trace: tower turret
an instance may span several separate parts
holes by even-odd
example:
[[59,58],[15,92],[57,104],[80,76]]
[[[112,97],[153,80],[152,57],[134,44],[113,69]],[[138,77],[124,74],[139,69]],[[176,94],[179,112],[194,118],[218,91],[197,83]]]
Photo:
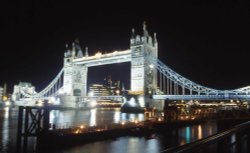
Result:
[[70,56],[70,52],[68,46],[68,44],[66,44],[65,47],[65,51],[64,56],[65,58]]
[[83,54],[79,41],[78,37],[75,41],[75,46],[77,53],[77,58],[82,58],[83,56]]
[[73,41],[72,45],[72,49],[71,54],[72,58],[75,58],[76,52],[75,43]]
[[89,55],[88,51],[88,47],[86,45],[85,50],[85,56],[88,57]]
[[130,41],[130,45],[135,45],[135,36],[136,38],[135,34],[135,30],[136,29],[132,28],[132,32]]
[[149,35],[147,29],[146,22],[144,20],[143,25],[143,35],[144,37],[148,37]]
[[154,34],[154,46],[158,46],[158,42],[156,36],[156,31]]

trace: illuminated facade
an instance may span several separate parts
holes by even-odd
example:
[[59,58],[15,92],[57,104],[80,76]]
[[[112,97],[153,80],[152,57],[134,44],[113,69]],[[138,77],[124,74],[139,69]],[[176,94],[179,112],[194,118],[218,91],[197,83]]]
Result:
[[19,84],[18,85],[14,85],[14,88],[12,96],[12,100],[15,101],[16,101],[23,97],[28,97],[28,96],[36,94],[35,89],[35,88],[31,83],[25,82],[19,82]]
[[4,91],[3,87],[0,86],[0,103],[3,99],[3,96],[4,92],[2,91]]
[[143,36],[135,35],[135,32],[133,28],[132,31],[132,36],[130,41],[131,57],[131,91],[134,92],[142,94],[151,94],[156,90],[157,82],[157,70],[154,66],[154,62],[158,57],[158,45],[156,37],[156,34],[154,34],[154,39],[149,35],[147,29],[146,30],[146,25],[144,22],[143,27]]
[[89,87],[89,96],[108,96],[109,94],[109,92],[107,88],[100,84],[93,84],[93,85]]

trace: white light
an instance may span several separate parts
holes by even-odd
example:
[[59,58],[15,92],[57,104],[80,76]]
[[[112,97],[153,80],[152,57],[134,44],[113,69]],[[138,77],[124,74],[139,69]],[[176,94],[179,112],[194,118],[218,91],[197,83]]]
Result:
[[61,89],[60,88],[58,92],[61,96],[61,94],[64,94],[64,92],[62,88]]
[[155,65],[151,64],[148,66],[152,69],[155,67],[153,66]]
[[48,103],[54,103],[56,101],[55,97],[50,97]]
[[96,109],[92,109],[91,108],[90,113],[89,126],[95,126],[96,124]]
[[117,53],[117,51],[114,51],[113,54],[114,57]]
[[120,91],[118,90],[116,90],[116,94],[119,95],[120,93]]
[[145,101],[144,96],[139,96],[138,99],[138,101],[141,107],[145,107]]
[[137,104],[134,97],[132,97],[128,102],[128,104],[132,107],[136,107],[137,105]]
[[101,58],[102,54],[101,52],[97,52],[95,55],[96,58]]
[[91,100],[90,103],[90,107],[95,107],[97,105],[97,101],[95,100]]
[[89,94],[90,97],[93,97],[94,96],[94,92],[92,91],[90,91]]
[[5,104],[7,106],[11,105],[10,104],[10,101],[6,101]]

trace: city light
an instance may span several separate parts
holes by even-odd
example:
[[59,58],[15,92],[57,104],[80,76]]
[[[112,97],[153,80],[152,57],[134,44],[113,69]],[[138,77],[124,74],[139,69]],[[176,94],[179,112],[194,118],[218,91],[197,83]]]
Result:
[[95,55],[96,58],[101,58],[102,54],[101,52],[97,52]]
[[10,104],[10,101],[6,101],[5,104],[6,106],[10,106],[11,102]]
[[118,90],[116,90],[116,94],[119,95],[120,93],[120,91]]
[[7,101],[8,97],[6,96],[4,96],[2,97],[3,101]]
[[116,56],[117,55],[117,51],[114,51],[113,54],[113,56]]
[[83,129],[84,127],[84,125],[81,125],[80,128]]
[[90,97],[93,97],[94,96],[94,92],[92,91],[90,91],[89,94]]

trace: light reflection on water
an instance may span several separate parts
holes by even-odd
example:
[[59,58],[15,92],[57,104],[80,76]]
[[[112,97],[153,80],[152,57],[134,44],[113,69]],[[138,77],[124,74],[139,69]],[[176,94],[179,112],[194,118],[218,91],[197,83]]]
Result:
[[[81,152],[102,153],[106,152],[111,153],[155,153],[168,148],[168,147],[173,146],[179,145],[191,142],[197,139],[200,139],[216,132],[217,131],[217,127],[215,122],[209,122],[205,124],[189,126],[169,131],[170,135],[158,135],[155,137],[150,138],[144,137],[124,137],[87,144],[82,145],[73,147],[63,151],[58,151],[58,153],[76,153]],[[90,110],[52,110],[50,114],[50,122],[54,124],[58,127],[78,126],[82,124],[90,125],[90,126],[124,122],[125,121],[144,120],[144,114],[139,114],[123,113],[118,110],[105,110],[94,109]],[[15,148],[16,135],[17,127],[17,118],[18,112],[17,108],[3,109],[3,107],[0,111],[0,152],[14,152]],[[35,141],[33,139],[31,143]]]
[[217,131],[217,126],[215,121],[209,121],[203,124],[199,124],[197,125],[188,126],[181,128],[178,129],[178,138],[179,136],[178,144],[181,145],[188,143],[189,143],[198,139],[201,139],[208,136],[216,133]]
[[201,125],[198,125],[198,137],[196,138],[201,139],[202,137],[202,129]]
[[52,110],[50,113],[50,122],[51,124],[55,124],[58,128],[72,126],[78,126],[82,124],[85,124],[91,126],[101,125],[124,122],[137,120],[139,121],[143,121],[144,119],[144,114],[140,114],[124,113],[120,112],[120,110],[111,110],[113,111],[107,110],[92,109],[90,110]]
[[158,140],[157,139],[153,139],[147,140],[142,137],[143,138],[133,137],[122,137],[114,140],[109,140],[97,142],[80,146],[73,147],[73,148],[62,151],[59,152],[62,153],[66,153],[70,152],[75,153],[81,153],[84,151],[87,153],[159,153],[160,151],[160,145]]
[[3,133],[1,141],[2,143],[3,150],[7,150],[8,141],[9,135],[9,108],[7,107],[3,109],[3,111],[4,115],[3,113],[4,119],[2,125],[2,135]]
[[91,126],[95,126],[96,124],[96,109],[91,109],[93,110],[90,110],[89,124]]
[[191,140],[190,134],[191,136],[191,131],[189,126],[187,126],[186,129],[186,143],[190,143],[190,138]]

